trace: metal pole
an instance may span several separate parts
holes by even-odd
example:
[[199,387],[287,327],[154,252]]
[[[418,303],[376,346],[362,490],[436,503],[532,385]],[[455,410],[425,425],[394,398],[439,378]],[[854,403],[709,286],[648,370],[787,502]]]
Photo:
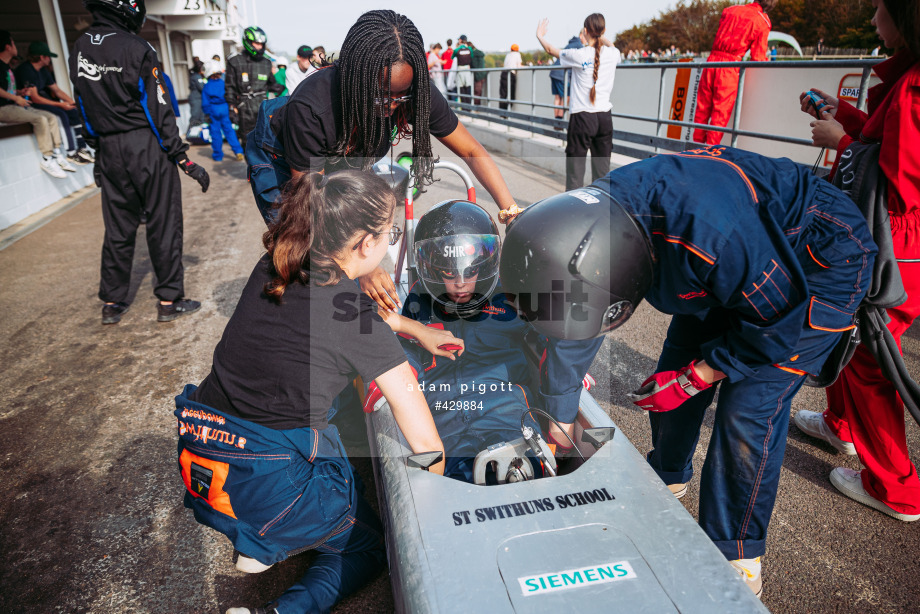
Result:
[[[58,76],[57,85],[72,98],[73,92],[70,81],[66,76],[68,72],[69,51],[57,0],[38,0],[39,8],[46,40],[53,52],[57,51],[59,57],[51,59],[55,72]],[[59,77],[64,74],[64,78]]]
[[[570,70],[566,69],[564,72],[563,93],[562,100],[562,105],[568,112],[568,95],[570,84],[569,80]],[[562,117],[565,118],[565,110]]]
[[745,76],[746,67],[742,66],[740,69],[739,82],[733,115],[733,119],[731,135],[732,135],[731,144],[732,147],[737,147],[738,136],[736,131],[740,128],[740,122]]
[[857,102],[857,109],[866,112],[866,105],[868,84],[873,68],[868,66],[863,68],[863,70]]
[[[656,124],[656,136],[661,136],[661,132],[663,125],[660,121],[662,119],[665,112],[664,92],[665,84],[665,66],[660,67],[659,91],[658,95],[659,99],[657,118],[659,120]],[[660,153],[660,148],[656,147],[655,149],[656,153]]]
[[[531,81],[531,108],[530,112],[533,117],[535,110],[534,102],[535,104],[536,84],[536,77],[537,71],[530,71]],[[533,126],[535,122],[531,121],[531,126]]]

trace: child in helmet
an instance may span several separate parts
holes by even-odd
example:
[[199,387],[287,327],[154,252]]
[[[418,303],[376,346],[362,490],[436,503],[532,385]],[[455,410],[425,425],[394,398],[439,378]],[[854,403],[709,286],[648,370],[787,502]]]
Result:
[[223,157],[223,143],[222,132],[239,162],[244,161],[243,149],[233,129],[229,116],[229,106],[225,100],[225,84],[223,78],[223,72],[219,64],[215,62],[210,62],[207,68],[208,80],[202,91],[202,110],[211,118],[210,131],[212,150],[212,158],[216,161],[221,161]]
[[586,372],[601,344],[601,340],[571,341],[540,337],[537,351],[543,351],[539,386],[532,385],[532,367],[525,350],[525,337],[533,328],[516,314],[499,283],[498,273],[501,242],[496,224],[484,209],[468,201],[446,201],[431,209],[419,219],[414,244],[419,280],[411,289],[403,307],[403,315],[426,324],[447,330],[465,343],[465,351],[453,361],[442,360],[410,342],[402,342],[433,415],[447,454],[445,476],[472,482],[474,456],[491,445],[520,438],[522,422],[540,432],[534,416],[525,412],[535,406],[555,415],[576,412]]

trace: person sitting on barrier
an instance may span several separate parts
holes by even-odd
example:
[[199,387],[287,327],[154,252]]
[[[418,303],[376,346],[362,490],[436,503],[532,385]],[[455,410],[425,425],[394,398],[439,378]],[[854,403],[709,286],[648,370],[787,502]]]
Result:
[[[252,190],[264,219],[269,223],[277,213],[275,202],[285,181],[309,171],[330,171],[352,167],[368,169],[389,152],[392,139],[412,137],[412,168],[417,186],[430,185],[435,158],[431,146],[432,135],[463,159],[502,210],[514,207],[514,200],[492,158],[459,121],[438,89],[431,87],[422,37],[411,20],[390,10],[375,10],[363,14],[346,34],[339,61],[311,76],[311,87],[298,89],[288,98],[281,98],[263,103],[253,142],[246,147]],[[385,309],[398,310],[398,299],[391,277],[381,269],[360,279],[361,287]]]
[[[443,360],[404,338],[403,345],[420,383],[448,455],[444,475],[472,482],[474,457],[490,445],[522,438],[522,416],[529,408],[539,408],[556,417],[577,414],[584,377],[603,340],[574,341],[540,338],[536,345],[541,353],[539,391],[532,386],[533,368],[526,355],[525,336],[534,329],[516,315],[497,280],[501,242],[496,224],[482,207],[467,201],[450,200],[435,206],[419,219],[414,241],[419,281],[411,288],[402,312],[406,317],[450,332],[464,343],[465,351],[450,360]],[[523,422],[539,431],[534,415],[527,415]],[[538,463],[534,475],[542,475]]]
[[[310,549],[319,551],[303,578],[260,612],[290,613],[328,612],[334,604],[378,574],[386,560],[381,523],[365,501],[335,426],[327,424],[332,400],[358,376],[377,385],[391,405],[396,421],[414,452],[444,452],[436,428],[394,331],[416,335],[421,345],[436,353],[448,354],[436,346],[461,342],[445,331],[433,330],[394,314],[387,314],[392,331],[376,313],[374,303],[359,293],[352,280],[377,267],[398,234],[393,227],[396,202],[387,183],[367,172],[343,171],[325,176],[315,173],[298,177],[289,184],[276,221],[262,237],[268,253],[259,260],[214,352],[212,370],[199,386],[188,385],[175,399],[179,433],[179,468],[187,489],[184,504],[193,510],[197,521],[226,535],[240,554],[236,568],[255,574],[295,553]],[[247,608],[231,608],[227,614],[248,614]],[[431,472],[443,473],[442,461],[430,466]],[[342,317],[338,308],[346,303],[353,308]]]
[[[585,339],[605,334],[626,322],[643,298],[659,311],[674,314],[656,370],[630,398],[639,407],[650,412],[652,444],[647,461],[678,498],[684,496],[693,473],[692,462],[706,410],[720,388],[709,447],[702,470],[699,524],[758,595],[762,587],[760,569],[784,454],[791,401],[809,374],[818,374],[844,331],[854,328],[854,314],[868,288],[877,249],[861,212],[842,191],[813,175],[808,167],[727,147],[714,147],[658,156],[616,169],[589,187],[545,199],[524,210],[508,225],[499,276],[506,291],[519,296],[518,308],[526,311],[540,333],[568,339]],[[543,293],[563,290],[581,297],[552,309],[527,298]]]
[[[875,11],[872,22],[887,47],[898,50],[893,57],[873,68],[882,81],[868,91],[868,116],[844,101],[819,90],[812,90],[822,101],[813,105],[805,91],[800,98],[802,110],[817,117],[812,124],[814,145],[836,149],[836,160],[854,160],[846,150],[852,143],[879,143],[878,168],[887,183],[887,208],[890,218],[892,252],[906,293],[906,302],[887,309],[889,331],[899,351],[901,338],[920,314],[920,162],[909,144],[918,142],[920,133],[920,0],[872,0]],[[845,454],[857,454],[865,469],[858,472],[845,467],[834,468],[829,476],[834,486],[846,496],[902,521],[920,520],[920,480],[907,448],[903,401],[866,345],[860,345],[837,381],[827,389],[827,409],[823,414],[802,410],[794,416],[795,423],[804,433],[825,440]],[[848,174],[838,170],[836,161],[833,176]]]

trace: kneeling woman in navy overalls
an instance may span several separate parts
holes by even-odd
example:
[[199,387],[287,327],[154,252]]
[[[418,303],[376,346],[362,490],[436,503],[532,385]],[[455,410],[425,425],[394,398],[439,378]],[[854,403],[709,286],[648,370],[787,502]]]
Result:
[[[453,336],[389,314],[390,327],[376,313],[373,301],[361,293],[353,280],[375,269],[384,257],[388,243],[400,233],[392,228],[396,203],[392,192],[380,178],[356,170],[328,175],[304,175],[291,182],[278,218],[262,238],[267,251],[257,264],[214,352],[212,370],[198,388],[189,384],[176,400],[179,435],[179,462],[186,487],[185,505],[193,510],[196,520],[226,535],[241,554],[238,569],[258,572],[299,552],[314,549],[319,552],[303,578],[272,603],[251,612],[324,612],[378,573],[386,561],[380,522],[355,487],[355,478],[335,426],[326,422],[334,398],[359,375],[367,382],[374,381],[389,402],[395,418],[413,451],[444,451],[428,407],[393,331],[410,334],[439,355],[447,353],[436,348]],[[248,613],[246,608],[230,608],[233,614]],[[430,469],[442,474],[443,461]]]

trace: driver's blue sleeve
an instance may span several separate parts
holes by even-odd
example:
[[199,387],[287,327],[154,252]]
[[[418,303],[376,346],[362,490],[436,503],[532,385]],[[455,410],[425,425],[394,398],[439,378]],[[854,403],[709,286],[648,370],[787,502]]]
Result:
[[593,361],[603,342],[603,337],[579,341],[548,338],[542,338],[544,349],[540,370],[540,391],[544,401],[544,409],[557,420],[563,423],[573,423],[577,415],[581,391],[583,387],[583,379]]

